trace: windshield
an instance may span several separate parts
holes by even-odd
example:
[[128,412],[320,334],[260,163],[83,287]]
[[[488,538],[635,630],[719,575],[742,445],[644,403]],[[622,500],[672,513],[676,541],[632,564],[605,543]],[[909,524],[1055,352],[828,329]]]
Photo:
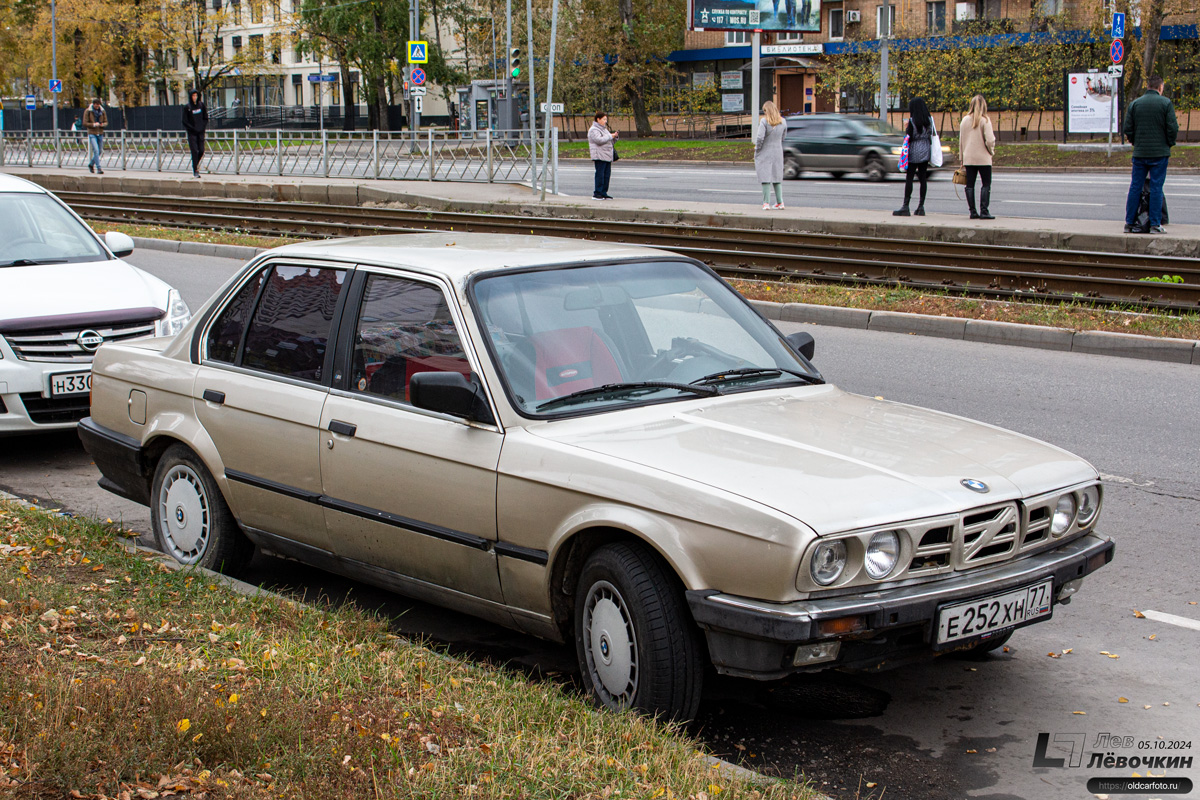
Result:
[[575,413],[640,403],[682,399],[784,384],[820,382],[819,376],[726,284],[696,264],[680,261],[641,261],[606,265],[498,273],[478,280],[471,296],[506,388],[520,411],[529,415]]
[[878,119],[864,118],[854,120],[860,125],[867,130],[867,132],[873,135],[880,135],[897,136],[902,135],[900,131],[895,128],[888,123]]
[[18,265],[106,260],[108,256],[92,233],[51,196],[38,193],[0,193],[0,267]]

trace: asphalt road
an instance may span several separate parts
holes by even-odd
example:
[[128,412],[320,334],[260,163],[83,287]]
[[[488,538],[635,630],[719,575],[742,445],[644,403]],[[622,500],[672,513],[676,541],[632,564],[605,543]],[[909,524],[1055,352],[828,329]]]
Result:
[[[1024,173],[999,171],[994,173],[991,212],[998,217],[1052,218],[1123,223],[1129,176],[1120,173]],[[616,197],[662,200],[685,199],[689,201],[756,207],[761,203],[761,188],[751,167],[625,164],[619,161],[614,167],[609,193]],[[784,204],[800,207],[887,210],[898,208],[903,198],[903,178],[899,173],[885,182],[875,184],[858,175],[848,175],[837,181],[826,173],[806,173],[801,179],[783,182]],[[1200,217],[1200,175],[1169,175],[1164,188],[1171,220],[1190,223]],[[930,179],[926,207],[929,213],[967,215],[963,191],[951,184],[949,171],[943,171]],[[560,159],[560,190],[567,195],[591,198],[594,170],[590,161]],[[1128,155],[1113,157],[1114,165],[1129,165]],[[1111,231],[1113,226],[1097,226],[1096,231]],[[914,185],[914,209],[917,189]]]
[[[1189,740],[1192,748],[1164,754],[1200,757],[1200,685],[1195,678],[1200,631],[1132,613],[1157,611],[1200,623],[1197,544],[1200,539],[1200,457],[1195,421],[1200,415],[1200,386],[1195,367],[835,328],[808,327],[818,340],[816,362],[828,379],[852,391],[959,413],[1048,440],[1088,458],[1107,476],[1101,530],[1118,541],[1116,561],[1089,580],[1071,605],[1057,607],[1052,620],[1018,631],[1006,651],[979,661],[943,659],[879,674],[820,676],[764,685],[728,679],[711,681],[694,730],[716,752],[767,774],[805,774],[833,797],[939,800],[954,798],[1085,798],[1088,777],[1131,775],[1134,770],[1076,768],[1033,768],[1038,733],[1050,733],[1049,758],[1070,756],[1052,741],[1055,735],[1085,734],[1087,751],[1114,751],[1094,743],[1105,732],[1147,741]],[[573,686],[571,651],[314,570],[259,557],[249,580],[336,602],[351,601],[389,614],[399,632]],[[146,510],[95,489],[96,472],[71,434],[9,440],[0,449],[0,488],[83,513],[122,519],[137,531],[149,528]],[[237,262],[141,251],[130,260],[181,286],[189,303],[226,278]],[[1200,782],[1200,767],[1170,773]],[[1145,755],[1136,749],[1116,750],[1118,755]]]

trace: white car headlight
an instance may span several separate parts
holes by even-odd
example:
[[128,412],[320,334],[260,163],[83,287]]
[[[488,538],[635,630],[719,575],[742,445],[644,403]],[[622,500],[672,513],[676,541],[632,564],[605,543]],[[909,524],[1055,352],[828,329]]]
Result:
[[900,552],[900,539],[895,531],[881,531],[872,536],[867,547],[864,565],[867,573],[872,579],[878,580],[890,574],[896,565]]
[[1100,490],[1099,486],[1089,486],[1080,493],[1080,500],[1077,515],[1078,523],[1080,527],[1085,527],[1091,524],[1095,519],[1098,513],[1100,504]]
[[168,295],[166,315],[156,323],[155,336],[172,336],[180,332],[190,319],[191,315],[190,310],[176,289],[171,289]]
[[814,549],[810,566],[810,574],[815,583],[822,586],[830,585],[838,579],[844,570],[847,560],[847,549],[844,541],[830,541],[821,543]]
[[1075,518],[1077,507],[1075,498],[1073,494],[1064,494],[1058,501],[1051,521],[1051,533],[1056,536],[1064,534],[1070,527]]

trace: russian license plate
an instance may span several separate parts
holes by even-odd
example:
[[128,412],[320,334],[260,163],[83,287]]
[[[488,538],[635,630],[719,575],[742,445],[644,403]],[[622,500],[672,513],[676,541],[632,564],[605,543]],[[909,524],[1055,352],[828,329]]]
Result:
[[1051,615],[1052,603],[1053,579],[1047,578],[1039,583],[995,595],[945,606],[939,610],[937,644],[941,645],[980,636],[995,631],[1016,626]]
[[54,397],[72,395],[86,394],[91,391],[92,375],[90,371],[83,372],[51,374],[49,384],[49,396]]

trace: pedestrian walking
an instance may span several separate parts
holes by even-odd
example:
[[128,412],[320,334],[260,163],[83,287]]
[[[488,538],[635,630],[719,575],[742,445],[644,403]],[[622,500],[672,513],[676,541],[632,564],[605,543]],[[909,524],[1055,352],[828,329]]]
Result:
[[[909,106],[909,117],[905,129],[909,144],[908,163],[906,174],[904,199],[902,207],[893,212],[893,216],[925,215],[924,206],[927,190],[928,171],[932,153],[932,140],[936,132],[931,115],[923,98],[917,97],[911,100]],[[919,198],[917,208],[911,214],[909,209],[913,188],[914,177],[919,180]]]
[[208,117],[207,109],[198,90],[193,89],[190,93],[188,103],[184,106],[182,114],[182,123],[186,132],[192,161],[193,172],[194,178],[200,178],[199,165],[205,153],[205,140]]
[[612,164],[617,158],[613,142],[619,137],[619,132],[610,132],[607,127],[608,114],[599,110],[594,117],[594,121],[588,132],[589,152],[595,166],[595,177],[593,198],[602,200],[613,199],[608,193],[611,176]]
[[[763,103],[762,112],[755,138],[755,147],[754,156],[756,175],[762,186],[763,202],[763,209],[783,209],[782,188],[784,157],[783,141],[786,125],[775,103],[771,101]],[[774,188],[775,202],[773,206],[770,202],[770,191]]]
[[[1171,149],[1176,144],[1178,123],[1172,102],[1162,95],[1164,84],[1162,78],[1156,75],[1147,79],[1147,91],[1129,105],[1124,118],[1125,136],[1133,143],[1131,184],[1127,197],[1124,232],[1167,233],[1162,225],[1163,190]],[[1134,226],[1147,177],[1149,181],[1149,231]]]
[[[989,210],[993,157],[996,139],[990,119],[987,115],[987,103],[982,95],[977,94],[971,99],[968,112],[960,124],[960,152],[962,163],[966,171],[966,199],[971,219],[994,219]],[[975,187],[977,176],[981,179],[978,212],[975,200]]]
[[89,172],[103,174],[100,161],[103,148],[103,141],[105,130],[108,124],[107,116],[99,98],[94,98],[91,105],[84,111],[84,127],[88,134],[90,157],[88,164]]

